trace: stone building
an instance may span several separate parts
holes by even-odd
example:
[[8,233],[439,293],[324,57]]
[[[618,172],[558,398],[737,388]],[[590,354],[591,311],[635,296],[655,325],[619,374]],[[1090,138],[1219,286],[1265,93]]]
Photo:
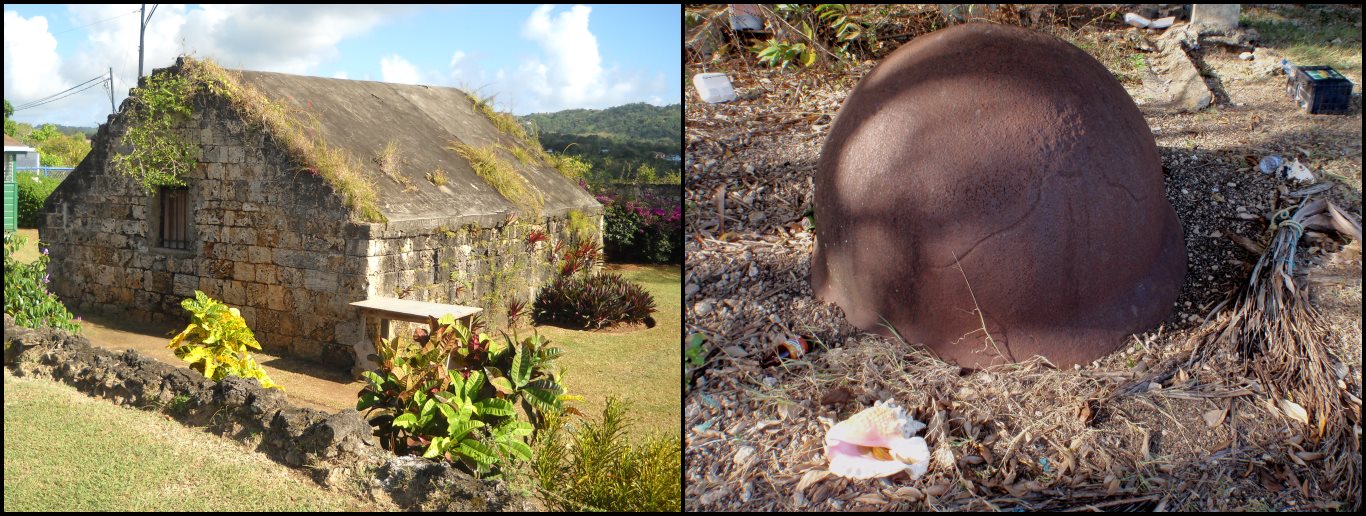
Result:
[[[355,361],[353,347],[366,338],[361,315],[349,302],[385,297],[479,306],[496,325],[510,300],[532,301],[536,289],[552,277],[556,253],[586,239],[601,244],[602,206],[552,166],[539,146],[459,89],[218,69],[229,86],[195,89],[189,99],[193,114],[176,119],[172,130],[196,149],[184,187],[151,187],[117,171],[113,159],[134,149],[123,140],[131,124],[137,123],[132,96],[98,130],[89,155],[45,202],[39,233],[50,250],[52,289],[70,308],[119,314],[138,321],[165,322],[187,320],[180,303],[197,289],[238,308],[266,350],[348,368]],[[249,117],[242,98],[269,99],[263,105],[288,112],[308,136],[350,163],[374,192],[371,213],[348,197],[350,185],[326,176],[277,126]],[[511,200],[453,146],[460,144],[488,150],[513,169],[536,202],[531,206]],[[191,75],[204,63],[184,58],[155,74]]]

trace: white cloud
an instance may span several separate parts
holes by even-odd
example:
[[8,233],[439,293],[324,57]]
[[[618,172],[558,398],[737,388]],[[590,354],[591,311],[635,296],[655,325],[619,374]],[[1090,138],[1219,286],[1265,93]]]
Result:
[[[301,74],[317,74],[318,67],[340,58],[338,44],[344,39],[366,33],[392,17],[417,7],[381,5],[337,7],[318,5],[222,5],[204,4],[191,8],[178,4],[162,4],[156,9],[146,31],[144,73],[173,64],[175,57],[185,52],[199,58],[213,58],[224,67]],[[81,5],[68,6],[69,18],[52,24],[40,17],[25,19],[12,10],[5,13],[5,96],[13,103],[50,95],[113,68],[116,99],[120,103],[137,81],[139,24],[136,4],[108,5]],[[79,96],[21,113],[34,120],[84,126],[102,122],[109,109],[107,95],[97,87]],[[63,44],[72,46],[61,51],[69,58],[59,58],[49,24],[60,28],[80,26],[79,33],[64,35]]]
[[575,108],[603,108],[657,97],[668,89],[661,74],[647,84],[638,74],[626,74],[614,66],[605,68],[597,39],[589,27],[592,8],[579,4],[556,13],[556,6],[541,5],[524,21],[520,36],[536,45],[536,53],[524,59],[517,68],[506,73],[500,69],[496,75],[498,86],[508,91],[507,98],[519,102],[524,112],[541,112]]
[[456,50],[453,54],[450,63],[450,68],[455,69],[459,67],[459,63],[466,57],[466,53],[460,50]]
[[384,82],[410,84],[422,84],[419,73],[415,65],[396,54],[381,58],[381,80]]
[[[4,96],[12,105],[17,106],[49,96],[75,85],[76,81],[66,81],[59,73],[61,59],[56,52],[57,42],[49,32],[47,19],[39,15],[27,20],[14,11],[4,11]],[[79,80],[84,81],[95,74],[91,74]]]
[[551,94],[568,103],[580,103],[594,100],[604,89],[604,77],[596,38],[589,29],[588,24],[591,7],[577,5],[552,17],[553,5],[542,5],[535,9],[523,26],[522,35],[540,45],[548,63],[535,62],[526,68],[532,72],[537,81],[533,83],[542,94]]
[[188,49],[205,56],[212,56],[225,66],[301,74],[310,72],[323,62],[339,58],[337,45],[345,38],[366,33],[401,9],[383,5],[351,6],[341,9],[331,5],[204,5],[188,14],[181,35]]
[[347,72],[343,71],[339,71],[335,73],[334,73],[332,77],[334,78],[341,79],[348,79],[348,75]]

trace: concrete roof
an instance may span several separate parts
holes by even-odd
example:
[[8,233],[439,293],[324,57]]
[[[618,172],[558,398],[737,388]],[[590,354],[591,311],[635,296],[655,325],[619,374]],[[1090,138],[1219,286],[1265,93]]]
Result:
[[[499,132],[460,89],[302,76],[266,72],[236,71],[244,83],[253,86],[271,98],[317,117],[327,144],[347,150],[371,175],[381,211],[391,222],[437,218],[451,218],[521,211],[475,173],[467,161],[448,148],[454,139],[476,147],[499,143],[511,147],[517,139]],[[502,158],[514,164],[532,186],[545,198],[544,215],[559,215],[572,209],[600,209],[600,203],[549,165],[521,165],[508,151],[498,150]],[[406,187],[384,174],[374,160],[391,140],[398,145],[399,171],[416,190],[404,191]],[[425,175],[440,167],[448,181],[438,188]]]

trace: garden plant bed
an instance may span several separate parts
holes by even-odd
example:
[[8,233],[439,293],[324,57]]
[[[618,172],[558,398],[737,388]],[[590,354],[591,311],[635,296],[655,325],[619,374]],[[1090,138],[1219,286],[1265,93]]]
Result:
[[[1196,55],[1216,91],[1214,106],[1195,113],[1165,114],[1141,107],[1162,155],[1167,196],[1183,225],[1190,266],[1174,311],[1161,328],[1134,336],[1127,347],[1090,365],[1060,371],[1036,361],[966,373],[906,343],[876,336],[846,325],[839,309],[814,299],[809,285],[812,238],[803,214],[812,204],[813,175],[826,133],[844,97],[875,62],[865,61],[843,70],[770,69],[734,52],[689,67],[693,73],[726,71],[737,87],[738,101],[706,105],[690,90],[685,114],[687,191],[685,305],[688,333],[706,333],[705,360],[684,398],[686,509],[691,510],[978,510],[1101,509],[1182,510],[1353,509],[1360,505],[1359,487],[1335,474],[1360,470],[1360,453],[1324,457],[1303,426],[1272,406],[1254,379],[1242,376],[1233,357],[1217,357],[1131,395],[1109,397],[1172,358],[1183,357],[1206,314],[1246,278],[1258,256],[1229,240],[1231,234],[1265,244],[1266,220],[1280,191],[1304,187],[1254,171],[1255,162],[1270,153],[1301,160],[1332,187],[1324,196],[1359,219],[1361,211],[1361,114],[1359,96],[1347,116],[1306,116],[1284,95],[1284,76],[1267,76],[1226,48],[1211,43]],[[827,425],[891,397],[929,427],[922,433],[936,456],[926,477],[853,481],[829,475],[822,447]],[[1302,240],[1298,268],[1311,286],[1312,303],[1326,318],[1331,346],[1346,364],[1343,387],[1361,399],[1361,244],[1308,238]],[[1098,22],[1069,40],[1095,42],[1088,50],[1121,76],[1112,55],[1136,55],[1125,28]],[[815,351],[801,359],[762,368],[776,342],[795,334],[810,336]],[[1359,39],[1353,67],[1339,70],[1360,84]],[[1136,79],[1121,82],[1140,101],[1142,88]],[[1270,15],[1306,17],[1301,7]],[[1305,18],[1304,31],[1315,31],[1314,18]]]

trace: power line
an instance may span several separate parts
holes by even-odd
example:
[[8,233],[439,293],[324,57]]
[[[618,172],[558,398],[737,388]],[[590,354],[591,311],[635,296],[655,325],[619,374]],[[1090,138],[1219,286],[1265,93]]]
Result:
[[101,20],[82,26],[69,29],[51,34],[54,36],[81,29],[90,27],[94,25],[133,14],[138,12],[138,10],[133,10],[133,11]]
[[61,92],[43,98],[28,102],[13,108],[15,111],[35,106],[48,100],[95,81],[104,78],[103,73],[101,75],[78,84]]
[[20,108],[14,108],[13,111],[17,112],[21,110],[34,108],[72,96],[103,84],[103,81],[99,82],[93,83],[85,87],[61,97],[48,100],[41,103]]

